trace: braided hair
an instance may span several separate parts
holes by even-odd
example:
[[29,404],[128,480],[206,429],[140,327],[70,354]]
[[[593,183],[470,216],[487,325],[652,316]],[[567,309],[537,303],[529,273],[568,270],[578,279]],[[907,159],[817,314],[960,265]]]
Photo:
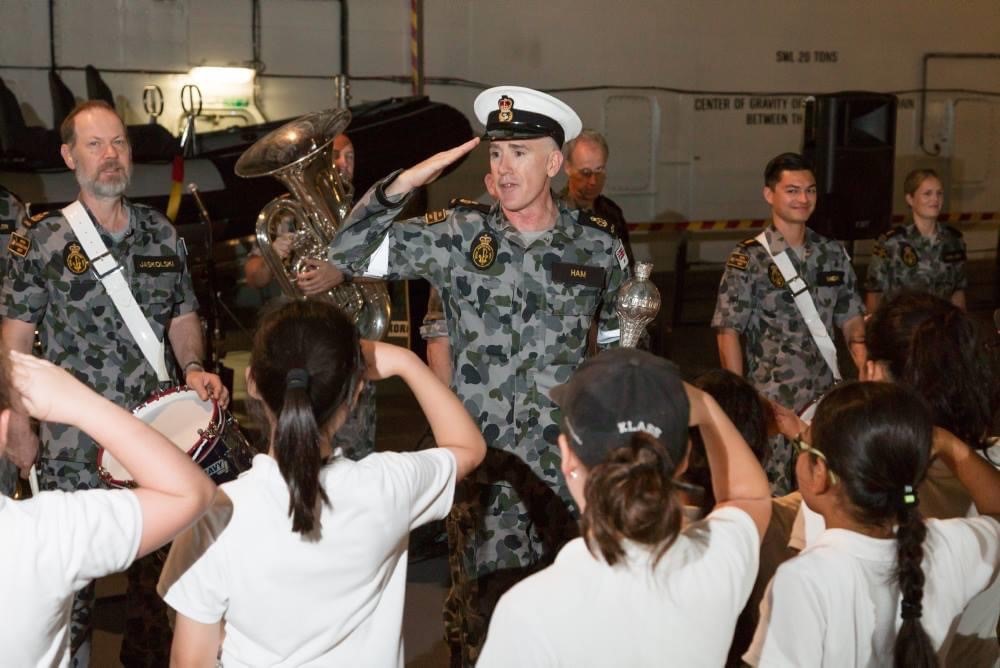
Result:
[[926,404],[913,390],[895,383],[855,382],[837,386],[821,401],[811,428],[813,446],[825,455],[829,469],[839,477],[849,505],[847,510],[855,521],[868,526],[897,525],[896,538],[897,552],[895,577],[900,589],[902,625],[897,633],[894,650],[894,665],[898,668],[926,668],[938,665],[934,648],[921,622],[924,576],[922,565],[926,527],[917,506],[916,490],[925,474],[930,456],[933,425]]

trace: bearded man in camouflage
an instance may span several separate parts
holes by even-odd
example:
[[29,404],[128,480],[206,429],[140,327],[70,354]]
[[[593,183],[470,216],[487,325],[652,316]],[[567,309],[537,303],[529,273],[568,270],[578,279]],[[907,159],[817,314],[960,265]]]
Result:
[[[13,234],[8,245],[8,272],[0,299],[3,341],[10,349],[31,353],[37,327],[44,357],[73,372],[79,379],[111,401],[131,409],[160,387],[158,378],[93,270],[92,263],[60,210],[34,217]],[[79,198],[124,276],[156,338],[169,343],[185,381],[203,399],[211,396],[225,406],[229,394],[217,375],[207,373],[201,364],[205,352],[196,299],[187,269],[185,248],[169,221],[151,208],[131,203],[123,197],[132,172],[131,151],[124,124],[112,107],[103,101],[87,101],[77,106],[61,124],[62,156],[80,186]],[[164,665],[169,660],[170,632],[164,605],[155,592],[160,562],[154,554],[138,561],[129,570],[125,629],[120,660],[127,666]],[[102,487],[97,470],[98,445],[81,432],[65,425],[42,423],[39,483],[45,489],[75,490]],[[72,666],[89,664],[93,583],[75,596],[71,624]],[[25,416],[17,419],[11,416],[9,438],[16,463],[22,468],[34,463],[38,445]]]
[[[836,326],[842,330],[858,369],[863,365],[863,307],[850,257],[842,245],[806,227],[817,202],[816,180],[810,166],[798,154],[786,153],[773,158],[765,168],[763,196],[771,208],[772,222],[763,232],[770,254],[756,237],[742,241],[730,255],[720,284],[712,325],[717,331],[717,341],[722,367],[745,377],[780,410],[800,412],[832,386],[835,379],[795,302],[793,292],[772,257],[785,252],[809,292],[821,322],[832,338]],[[791,444],[779,435],[772,440],[772,454],[766,470],[775,494],[791,492]]]
[[490,448],[483,466],[459,486],[449,526],[453,583],[445,611],[448,640],[466,665],[475,662],[496,600],[503,591],[547,562],[576,530],[570,496],[561,477],[558,447],[559,413],[547,394],[552,387],[566,381],[584,357],[590,324],[598,318],[602,345],[618,342],[614,300],[627,275],[627,257],[608,222],[559,204],[549,186],[562,165],[561,144],[579,133],[581,121],[569,107],[557,99],[530,89],[507,86],[484,91],[475,102],[476,115],[487,127],[491,173],[500,201],[487,211],[465,205],[394,224],[393,220],[413,190],[427,184],[480,143],[478,138],[381,180],[361,199],[332,244],[330,260],[348,272],[397,279],[424,277],[441,293],[452,348],[453,386],[481,427]]

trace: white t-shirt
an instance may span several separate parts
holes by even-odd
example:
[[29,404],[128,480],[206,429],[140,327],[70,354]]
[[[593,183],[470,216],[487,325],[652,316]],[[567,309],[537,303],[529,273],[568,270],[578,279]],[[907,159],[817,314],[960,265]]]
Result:
[[[750,648],[742,658],[753,666],[780,666],[869,667],[891,665],[896,632],[901,623],[899,587],[892,578],[896,563],[896,539],[877,539],[844,529],[827,529],[812,546],[779,567],[761,604],[761,620]],[[990,518],[928,520],[923,565],[925,580],[921,622],[940,658],[947,653],[951,630],[968,602],[996,578],[1000,564],[1000,524]]]
[[478,667],[579,666],[720,666],[725,662],[737,619],[749,596],[757,573],[760,537],[749,514],[730,506],[713,511],[708,517],[685,528],[654,569],[650,550],[626,542],[626,560],[612,566],[589,552],[582,537],[563,547],[553,565],[521,582],[502,597],[494,613]]
[[4,608],[0,625],[0,666],[67,666],[69,662],[69,638],[68,627],[73,594],[95,578],[126,569],[136,557],[142,532],[142,513],[137,497],[128,490],[89,490],[70,493],[58,491],[44,492],[29,500],[16,501],[0,496],[0,604]]
[[443,448],[411,453],[377,453],[357,462],[340,457],[322,471],[321,480],[331,503],[321,509],[321,538],[312,541],[291,530],[288,489],[273,458],[257,454],[251,469],[236,480],[219,487],[231,501],[231,507],[222,496],[204,518],[175,541],[157,588],[170,607],[201,624],[226,620],[222,659],[227,668],[242,666],[403,666],[401,626],[406,579],[408,533],[415,527],[446,516],[452,504],[456,475],[455,457]]

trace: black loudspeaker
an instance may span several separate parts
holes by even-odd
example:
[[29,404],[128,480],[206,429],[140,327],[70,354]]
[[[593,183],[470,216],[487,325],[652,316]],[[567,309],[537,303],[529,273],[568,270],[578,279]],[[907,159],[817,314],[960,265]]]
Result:
[[809,222],[809,226],[825,236],[842,240],[875,238],[890,227],[892,213],[897,99],[895,95],[865,92],[844,92],[814,96],[806,101],[804,134],[802,154],[813,165],[818,191],[817,207]]

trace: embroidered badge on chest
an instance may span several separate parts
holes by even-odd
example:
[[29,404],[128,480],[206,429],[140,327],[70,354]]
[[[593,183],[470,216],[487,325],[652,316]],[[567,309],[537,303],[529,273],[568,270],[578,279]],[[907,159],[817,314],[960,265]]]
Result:
[[90,266],[90,261],[84,253],[81,245],[77,242],[71,241],[64,247],[63,256],[65,266],[73,275],[82,275]]
[[551,275],[553,280],[560,283],[585,285],[598,288],[603,287],[606,273],[604,267],[558,262],[552,264]]
[[844,272],[836,271],[831,271],[827,272],[818,272],[817,277],[816,284],[821,287],[826,286],[839,286],[844,284]]
[[175,256],[135,256],[134,261],[134,268],[137,273],[142,273],[154,275],[159,275],[163,273],[175,273],[180,272],[182,266],[179,257]]
[[768,270],[769,278],[773,286],[777,288],[785,288],[785,280],[776,264],[770,263]]
[[472,248],[470,250],[469,255],[470,259],[475,266],[480,269],[487,269],[492,266],[496,259],[497,251],[497,242],[493,235],[488,232],[484,231],[475,237]]
[[917,253],[912,246],[906,244],[902,246],[902,260],[905,265],[909,267],[914,267],[918,263],[919,257]]

